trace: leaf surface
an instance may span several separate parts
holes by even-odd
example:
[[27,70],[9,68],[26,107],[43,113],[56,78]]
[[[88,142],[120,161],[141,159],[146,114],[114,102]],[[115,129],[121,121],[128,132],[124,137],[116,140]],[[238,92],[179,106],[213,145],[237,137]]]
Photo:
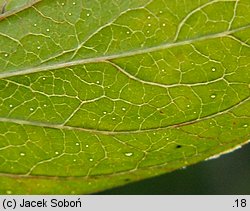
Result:
[[250,0],[191,0],[175,1],[153,0],[116,0],[112,1],[98,0],[94,1],[82,0],[69,1],[63,0],[43,0],[41,1],[23,1],[0,15],[0,193],[17,194],[81,194],[91,193],[175,170],[224,153],[247,143],[249,139],[250,111],[249,91],[250,41]]

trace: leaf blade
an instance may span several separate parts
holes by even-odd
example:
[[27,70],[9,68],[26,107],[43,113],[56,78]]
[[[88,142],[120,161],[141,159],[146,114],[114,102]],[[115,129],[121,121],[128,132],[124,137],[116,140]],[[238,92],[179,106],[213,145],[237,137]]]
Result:
[[[17,14],[19,18],[10,16],[0,22],[0,34],[3,44],[0,50],[2,67],[0,75],[0,98],[2,102],[0,116],[1,131],[0,152],[1,160],[1,193],[37,193],[90,193],[174,170],[203,160],[247,143],[249,139],[249,82],[248,71],[249,46],[247,38],[250,24],[238,18],[242,11],[245,18],[249,14],[244,12],[243,5],[250,6],[248,1],[204,1],[203,3],[187,1],[185,7],[190,9],[185,12],[184,7],[176,8],[170,3],[159,1],[123,1],[109,2],[99,1],[99,5],[83,1],[67,2],[61,1],[53,2],[45,0]],[[222,6],[228,9],[228,14],[224,17],[213,15],[216,20],[206,23],[202,18],[206,13],[209,17]],[[207,31],[201,26],[188,33],[188,24],[195,24],[193,17],[201,17],[197,23],[213,29]],[[24,28],[17,34],[18,27],[22,22]],[[105,16],[105,10],[112,8],[110,14]],[[176,18],[170,10],[176,11]],[[167,23],[169,30],[164,29]],[[96,21],[96,15],[101,21]],[[16,189],[17,183],[20,188]]]

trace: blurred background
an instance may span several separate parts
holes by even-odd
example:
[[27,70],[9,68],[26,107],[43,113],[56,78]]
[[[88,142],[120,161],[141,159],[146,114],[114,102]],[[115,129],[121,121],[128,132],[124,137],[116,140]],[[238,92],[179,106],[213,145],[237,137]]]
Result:
[[116,195],[120,194],[149,195],[160,194],[169,195],[177,195],[181,194],[185,195],[190,194],[202,195],[206,194],[217,195],[215,194],[233,195],[237,194],[239,195],[250,194],[250,144],[244,146],[240,149],[228,154],[224,155],[217,159],[202,162],[196,165],[190,166],[183,170],[178,170],[171,173],[134,183],[131,183],[125,186],[113,189],[98,193],[108,195],[112,194]]

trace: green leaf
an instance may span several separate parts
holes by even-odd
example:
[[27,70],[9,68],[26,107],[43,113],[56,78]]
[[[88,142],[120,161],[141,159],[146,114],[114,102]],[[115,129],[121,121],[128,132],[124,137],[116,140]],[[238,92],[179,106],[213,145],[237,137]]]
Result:
[[172,171],[204,160],[232,150],[248,142],[249,138],[250,112],[249,90],[250,74],[250,0],[190,0],[176,1],[154,0],[95,0],[70,0],[21,1],[0,16],[0,193],[17,194],[76,194],[91,193]]

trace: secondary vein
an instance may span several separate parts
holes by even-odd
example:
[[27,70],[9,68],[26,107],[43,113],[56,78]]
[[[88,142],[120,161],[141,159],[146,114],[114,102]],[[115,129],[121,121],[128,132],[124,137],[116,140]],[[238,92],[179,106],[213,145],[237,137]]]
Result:
[[214,39],[228,36],[229,35],[250,28],[250,24],[231,30],[213,34],[181,41],[171,43],[167,43],[160,45],[152,47],[134,50],[135,51],[129,51],[118,54],[107,55],[98,57],[90,58],[86,58],[79,60],[66,62],[43,66],[34,67],[27,69],[23,69],[15,71],[4,72],[0,73],[0,79],[2,79],[14,76],[24,75],[54,70],[79,65],[90,63],[94,63],[103,62],[115,59],[128,57],[142,54],[149,53],[174,47],[186,45],[196,42],[210,39]]
[[234,105],[229,108],[214,114],[209,115],[204,117],[192,120],[190,120],[186,122],[177,123],[172,125],[162,127],[154,128],[139,130],[119,131],[108,131],[95,129],[87,128],[83,128],[75,126],[72,126],[60,124],[53,124],[49,123],[32,121],[28,120],[16,119],[12,118],[0,117],[0,122],[15,123],[15,124],[24,125],[34,126],[48,128],[63,130],[75,130],[93,133],[98,134],[110,135],[127,134],[133,134],[147,132],[158,131],[170,128],[176,128],[196,123],[202,121],[206,120],[225,114],[238,107],[244,103],[248,101],[249,101],[250,97],[247,98]]

